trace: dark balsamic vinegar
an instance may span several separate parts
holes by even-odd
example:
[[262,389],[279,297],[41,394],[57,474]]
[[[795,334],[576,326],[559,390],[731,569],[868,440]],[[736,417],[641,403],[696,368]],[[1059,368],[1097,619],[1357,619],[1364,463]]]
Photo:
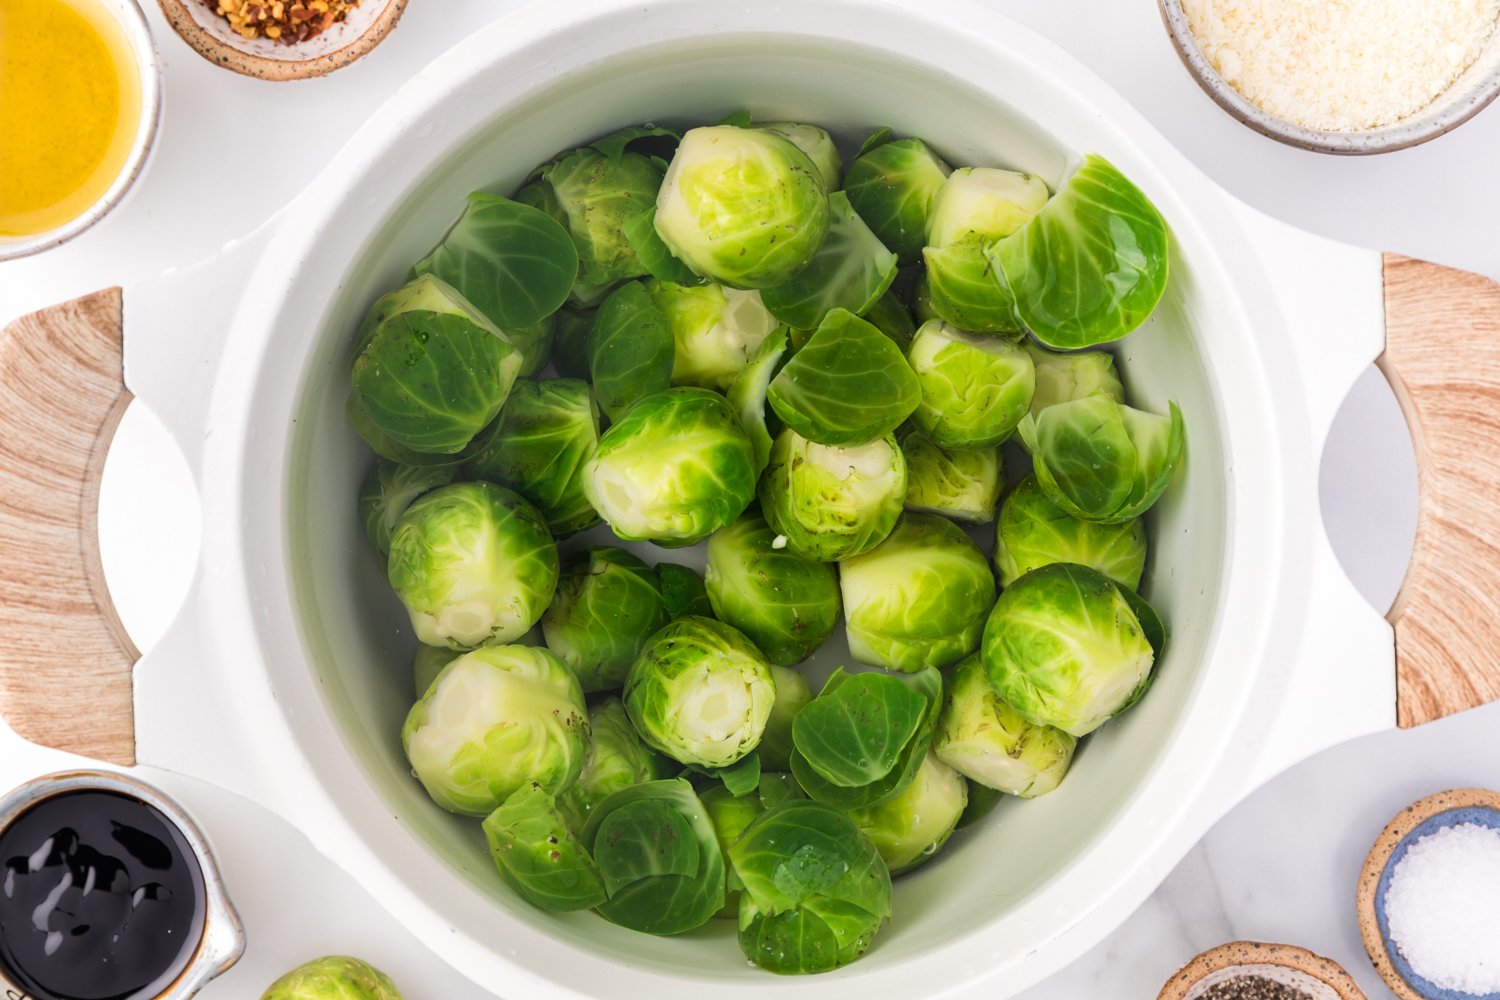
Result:
[[40,1000],[145,1000],[156,997],[187,966],[202,936],[205,917],[205,886],[197,860],[178,828],[154,807],[126,795],[100,789],[59,793],[33,804],[0,833],[0,959],[13,980]]

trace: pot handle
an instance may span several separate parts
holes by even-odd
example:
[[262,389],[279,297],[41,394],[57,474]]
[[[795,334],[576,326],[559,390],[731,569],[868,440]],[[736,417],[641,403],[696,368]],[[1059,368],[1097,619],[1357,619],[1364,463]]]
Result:
[[6,558],[0,572],[0,714],[21,737],[50,747],[129,767],[135,762],[133,671],[140,655],[118,618],[104,579],[98,544],[97,520],[100,480],[109,443],[131,396],[123,381],[123,297],[116,286],[24,316],[0,330],[0,551]]
[[1500,285],[1481,276],[1387,253],[1383,258],[1386,347],[1378,362],[1406,414],[1416,454],[1419,488],[1418,519],[1413,553],[1401,590],[1388,615],[1396,636],[1398,724],[1404,729],[1500,699]]

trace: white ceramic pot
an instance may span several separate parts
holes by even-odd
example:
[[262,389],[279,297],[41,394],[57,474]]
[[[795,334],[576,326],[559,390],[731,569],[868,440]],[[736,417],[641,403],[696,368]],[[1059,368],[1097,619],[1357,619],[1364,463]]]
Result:
[[[75,557],[80,520],[88,553],[90,484],[118,399],[118,290],[30,318],[0,342],[0,441],[16,457],[0,505],[0,547],[21,546],[51,567],[21,583],[0,581],[1,708],[23,734],[100,756],[178,769],[243,792],[287,816],[448,962],[511,1000],[555,995],[673,998],[841,995],[905,999],[971,991],[1010,996],[1072,960],[1130,913],[1210,824],[1264,779],[1325,746],[1396,725],[1399,659],[1405,715],[1417,722],[1500,694],[1496,673],[1445,666],[1445,655],[1496,630],[1495,615],[1449,630],[1442,615],[1500,604],[1486,561],[1496,555],[1496,521],[1467,516],[1500,500],[1500,467],[1469,461],[1449,383],[1459,382],[1479,415],[1494,413],[1500,338],[1476,326],[1500,314],[1488,282],[1308,237],[1229,200],[1081,64],[1005,18],[960,0],[903,3],[809,0],[771,6],[687,0],[577,0],[508,16],[453,50],[405,86],[284,214],[216,260],[124,293],[124,385],[170,429],[192,469],[202,502],[200,573],[174,627],[140,662],[110,617],[96,565]],[[629,933],[589,914],[556,915],[530,909],[501,886],[474,821],[442,814],[410,776],[397,733],[411,699],[405,624],[364,541],[353,502],[370,457],[342,416],[355,322],[437,240],[472,188],[509,189],[550,154],[629,121],[713,119],[743,107],[762,117],[844,124],[850,137],[880,123],[928,138],[954,163],[997,163],[1037,172],[1055,185],[1086,151],[1110,157],[1156,201],[1176,235],[1173,278],[1157,315],[1119,347],[1132,397],[1153,411],[1179,401],[1190,428],[1186,472],[1156,509],[1148,594],[1174,632],[1149,699],[1091,739],[1061,790],[1038,801],[1008,803],[957,850],[899,883],[894,923],[865,959],[829,976],[773,980],[742,960],[727,924],[671,940]],[[1357,597],[1334,559],[1319,518],[1317,466],[1324,437],[1347,388],[1385,348],[1390,300],[1390,364],[1407,383],[1425,437],[1422,528],[1397,629]],[[47,698],[57,648],[33,649],[23,639],[49,599],[85,653],[66,664],[96,686],[95,712],[85,725]],[[50,380],[25,366],[34,343],[53,343],[91,366]],[[1431,360],[1410,331],[1425,310],[1456,309]],[[1471,430],[1493,449],[1500,429],[1480,419]],[[53,427],[42,444],[26,437],[27,425]]]

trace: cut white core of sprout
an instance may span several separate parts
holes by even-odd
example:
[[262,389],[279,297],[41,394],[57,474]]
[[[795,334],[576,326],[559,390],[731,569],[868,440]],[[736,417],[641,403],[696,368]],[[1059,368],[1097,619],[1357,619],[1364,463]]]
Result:
[[928,225],[927,244],[933,247],[945,247],[971,233],[976,233],[986,240],[1002,238],[1017,231],[1039,212],[1049,197],[1047,186],[1035,176],[996,168],[977,167],[955,169],[935,197]]

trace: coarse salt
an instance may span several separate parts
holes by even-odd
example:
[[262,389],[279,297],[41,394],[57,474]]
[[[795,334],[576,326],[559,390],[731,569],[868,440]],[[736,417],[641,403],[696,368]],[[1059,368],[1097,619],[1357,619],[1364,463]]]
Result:
[[1500,0],[1181,0],[1191,30],[1205,58],[1232,87],[1269,114],[1303,126],[1332,131],[1352,131],[1392,124],[1423,109],[1442,93],[1478,58],[1495,30]]
[[1459,823],[1424,836],[1411,845],[1393,871],[1384,903],[1391,940],[1416,974],[1443,989],[1479,996],[1500,992],[1500,830],[1472,823]]

